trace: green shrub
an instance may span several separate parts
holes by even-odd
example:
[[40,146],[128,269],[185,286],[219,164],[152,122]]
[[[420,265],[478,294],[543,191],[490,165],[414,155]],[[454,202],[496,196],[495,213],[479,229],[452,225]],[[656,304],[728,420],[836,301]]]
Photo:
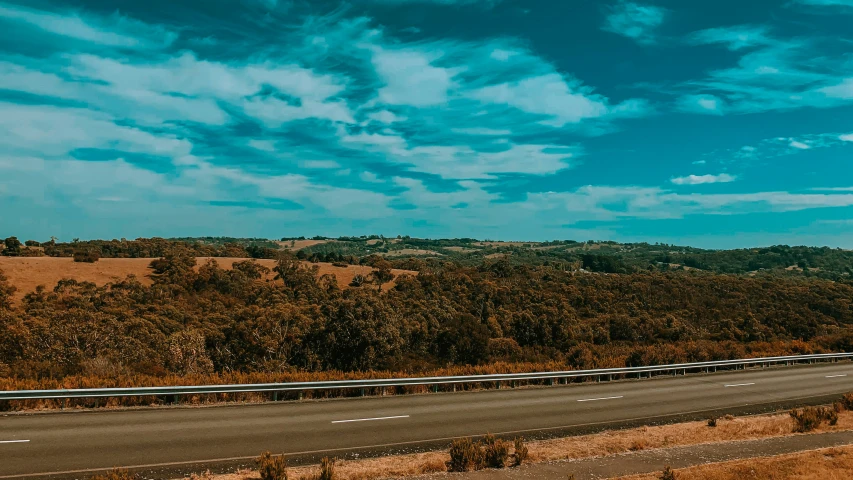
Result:
[[261,456],[256,459],[261,480],[287,480],[286,460],[283,455],[274,456],[268,451],[261,454]]
[[709,418],[707,421],[707,426],[710,427],[716,427],[717,425],[717,418]]
[[518,466],[522,464],[527,461],[529,453],[528,448],[525,444],[523,437],[516,437],[514,440],[514,466]]
[[90,480],[134,480],[135,476],[130,474],[128,470],[119,468],[115,468],[104,474],[92,476]]
[[92,250],[88,250],[84,251],[75,251],[73,254],[73,262],[95,263],[99,260],[100,256],[99,252]]
[[321,460],[320,469],[320,473],[316,480],[333,480],[336,478],[335,469],[335,460],[325,457]]
[[676,476],[674,471],[670,466],[666,466],[662,472],[661,476],[658,478],[661,480],[676,480]]
[[497,438],[493,434],[489,434],[484,437],[482,442],[484,453],[484,466],[488,468],[506,468],[509,457],[509,444],[501,439]]
[[453,472],[466,472],[481,469],[484,463],[484,453],[479,443],[472,442],[472,438],[466,437],[452,441],[450,449],[450,461],[447,462],[448,471]]

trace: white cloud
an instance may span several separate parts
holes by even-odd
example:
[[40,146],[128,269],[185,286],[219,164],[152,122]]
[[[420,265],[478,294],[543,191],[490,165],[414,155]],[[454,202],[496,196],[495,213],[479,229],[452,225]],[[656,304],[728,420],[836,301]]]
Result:
[[385,84],[378,92],[380,102],[391,105],[406,105],[418,107],[434,106],[444,104],[448,97],[448,90],[456,85],[453,79],[455,73],[448,69],[438,67],[431,65],[434,58],[430,58],[424,53],[414,50],[393,50],[376,47],[373,52],[372,61],[377,73]]
[[336,169],[342,167],[337,161],[331,160],[303,160],[298,163],[301,167],[309,169]]
[[735,181],[737,177],[725,173],[715,175],[710,174],[702,175],[690,175],[682,177],[676,177],[671,179],[671,183],[678,185],[695,185],[719,183],[727,183]]
[[713,28],[699,31],[692,33],[688,38],[689,43],[695,45],[718,44],[725,44],[729,50],[736,51],[745,48],[772,44],[773,40],[769,38],[767,28],[762,26],[742,25],[737,26]]
[[806,5],[828,7],[853,7],[853,0],[795,0],[795,2]]
[[380,110],[382,111],[373,112],[367,115],[368,118],[384,124],[391,124],[397,122],[402,122],[407,120],[406,118],[397,115],[390,111],[386,110]]
[[383,179],[380,179],[378,175],[372,172],[368,171],[363,171],[359,176],[360,180],[370,183],[383,183]]
[[[214,100],[207,98],[190,98],[158,92],[120,83],[111,83],[102,78],[92,77],[68,80],[53,73],[35,70],[6,62],[0,62],[0,88],[82,102],[98,109],[110,112],[118,118],[133,118],[136,122],[158,126],[167,121],[189,121],[217,125],[225,124],[229,117],[217,104]],[[44,68],[53,67],[54,62]]]
[[504,62],[508,60],[513,56],[517,54],[515,51],[508,50],[499,48],[495,48],[490,55],[491,58],[499,61]]
[[706,95],[686,95],[679,98],[677,107],[681,111],[693,113],[700,113],[718,115],[722,115],[725,110],[725,102],[717,96],[704,94]]
[[654,43],[655,39],[654,32],[664,21],[666,14],[666,9],[650,5],[643,5],[635,3],[622,1],[614,7],[608,16],[602,29],[614,33],[630,38],[642,44]]
[[473,127],[469,128],[452,128],[451,131],[455,133],[466,135],[483,136],[504,136],[513,134],[510,130],[503,130],[480,127]]
[[842,141],[849,142],[853,142],[853,133],[849,134],[845,134],[840,136],[839,139]]
[[255,98],[243,101],[242,106],[245,113],[262,121],[270,128],[277,128],[288,122],[313,118],[329,120],[333,122],[348,123],[355,123],[348,106],[342,101],[321,102],[309,100],[303,101],[298,107],[277,98],[269,97],[267,98]]
[[843,193],[819,194],[778,191],[728,194],[681,194],[654,187],[622,186],[618,187],[600,186],[586,186],[567,192],[554,192],[532,193],[528,195],[528,208],[548,217],[572,215],[574,221],[589,220],[616,220],[621,218],[672,219],[694,214],[730,215],[758,212],[785,212],[821,208],[846,207],[853,206],[853,194]]
[[140,129],[117,125],[114,118],[109,115],[84,109],[33,105],[23,105],[0,102],[0,144],[6,152],[26,152],[33,155],[62,156],[76,149],[87,148],[97,148],[118,150],[179,158],[190,154],[193,145],[188,141],[171,135],[155,135]]
[[614,107],[609,106],[605,97],[592,93],[591,88],[583,87],[578,80],[569,80],[558,74],[554,73],[524,79],[516,82],[509,82],[481,88],[470,93],[470,96],[484,103],[508,105],[525,112],[549,117],[544,122],[551,126],[561,127],[568,123],[578,123],[586,119],[593,119],[612,114],[630,114],[641,110],[642,106],[628,101]]
[[420,146],[405,150],[396,150],[388,158],[397,162],[411,164],[413,171],[435,174],[447,179],[484,179],[495,178],[496,175],[514,173],[532,175],[548,175],[570,167],[572,159],[578,154],[577,147],[566,147],[550,145],[524,145],[510,144],[505,150],[496,152],[479,152],[467,146]]
[[164,29],[147,25],[141,22],[116,15],[101,23],[73,14],[63,15],[40,10],[0,3],[0,18],[27,23],[49,33],[106,46],[129,48],[160,48],[170,46],[178,36]]
[[801,150],[807,150],[811,148],[812,147],[803,142],[795,140],[791,140],[789,144],[791,146],[790,147]]
[[253,148],[259,150],[269,152],[275,152],[275,142],[269,140],[265,140],[253,139],[248,141],[248,145]]
[[837,84],[819,89],[819,91],[832,98],[847,99],[853,99],[853,78],[847,78]]

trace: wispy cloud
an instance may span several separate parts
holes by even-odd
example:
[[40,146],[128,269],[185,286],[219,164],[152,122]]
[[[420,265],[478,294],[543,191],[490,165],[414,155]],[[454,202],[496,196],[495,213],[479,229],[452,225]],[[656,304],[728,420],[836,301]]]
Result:
[[[809,107],[818,108],[828,108],[842,105],[853,99],[853,79],[845,77],[853,74],[848,64],[843,61],[843,50],[837,42],[815,38],[780,39],[772,36],[769,29],[762,26],[743,25],[715,28],[696,32],[687,37],[687,43],[693,45],[720,44],[732,51],[742,52],[736,66],[711,71],[706,78],[683,83],[677,90],[687,90],[678,102],[682,110],[698,113],[720,113],[719,109],[697,107],[698,99],[713,98],[718,105],[725,105],[725,113],[742,114]],[[820,42],[830,42],[829,47]],[[827,52],[837,52],[835,57]]]
[[52,34],[105,46],[129,48],[163,48],[172,44],[178,37],[176,33],[157,27],[153,27],[132,19],[116,15],[103,19],[88,18],[76,13],[61,14],[2,3],[0,3],[0,19],[27,24]]
[[703,30],[695,32],[688,36],[688,42],[693,45],[698,45],[721,44],[726,46],[729,50],[736,51],[746,48],[773,44],[774,42],[769,36],[769,29],[764,26],[742,25],[730,27],[720,27]]
[[675,177],[670,180],[674,185],[698,185],[720,183],[727,183],[735,181],[737,177],[726,173],[722,173],[717,175],[708,174],[702,175],[691,175],[679,177]]
[[624,1],[620,2],[611,8],[602,27],[603,30],[627,37],[641,44],[651,44],[656,42],[656,30],[664,21],[667,11],[660,7]]
[[821,7],[834,7],[853,8],[853,0],[794,0],[793,4],[794,3],[810,6]]

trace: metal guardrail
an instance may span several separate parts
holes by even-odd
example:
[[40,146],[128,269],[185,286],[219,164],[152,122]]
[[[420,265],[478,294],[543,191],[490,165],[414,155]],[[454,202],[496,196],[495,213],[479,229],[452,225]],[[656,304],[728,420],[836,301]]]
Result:
[[587,370],[477,375],[462,376],[351,380],[255,384],[113,388],[0,391],[0,400],[59,399],[113,397],[152,396],[262,392],[274,392],[369,388],[426,385],[452,385],[470,383],[507,382],[537,380],[557,380],[595,377],[599,380],[606,375],[608,380],[615,376],[637,374],[639,378],[644,374],[664,373],[685,374],[690,371],[724,368],[746,368],[751,365],[766,366],[783,363],[789,364],[830,360],[853,359],[853,353],[835,353],[791,356],[769,357],[636,367]]

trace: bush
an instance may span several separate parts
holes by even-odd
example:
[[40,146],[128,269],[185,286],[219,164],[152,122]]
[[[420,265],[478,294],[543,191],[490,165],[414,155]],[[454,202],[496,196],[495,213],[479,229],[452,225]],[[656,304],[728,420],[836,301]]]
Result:
[[351,281],[349,285],[349,286],[354,287],[360,287],[366,283],[367,283],[367,277],[361,274],[356,274]]
[[799,410],[795,409],[790,412],[790,416],[795,420],[793,431],[797,433],[809,432],[819,427],[821,423],[826,422],[834,426],[838,420],[838,414],[834,409],[822,407],[807,407]]
[[482,442],[484,449],[484,466],[490,468],[506,468],[509,457],[509,444],[491,434],[487,434],[484,438]]
[[519,466],[526,462],[528,458],[529,454],[528,447],[525,445],[523,437],[516,437],[514,440],[514,466]]
[[74,251],[73,258],[74,262],[94,263],[98,261],[100,257],[99,252],[92,250],[88,250],[86,251]]
[[847,393],[842,396],[842,397],[840,402],[844,408],[844,409],[853,411],[853,393]]
[[348,263],[340,262],[333,262],[332,265],[336,267],[344,268],[348,268],[349,264]]
[[481,469],[484,462],[484,453],[479,443],[475,443],[468,437],[453,440],[450,449],[450,461],[447,462],[448,471],[453,472],[464,472]]
[[91,480],[134,480],[135,476],[130,474],[128,470],[119,468],[115,468],[104,474],[91,477]]
[[661,480],[676,480],[676,476],[674,471],[670,466],[666,466],[661,475],[659,478]]
[[268,450],[260,455],[256,460],[261,480],[287,480],[286,460],[283,455],[273,456]]
[[317,480],[333,480],[336,478],[335,473],[335,460],[327,457],[324,457],[321,461],[319,477],[318,475]]
[[707,421],[707,426],[710,427],[716,427],[717,425],[717,418],[709,418]]

